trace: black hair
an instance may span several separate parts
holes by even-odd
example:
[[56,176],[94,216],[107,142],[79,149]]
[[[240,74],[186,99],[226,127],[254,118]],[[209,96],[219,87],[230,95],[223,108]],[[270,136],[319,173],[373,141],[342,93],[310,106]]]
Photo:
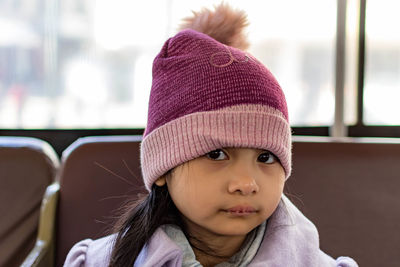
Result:
[[142,249],[150,239],[158,227],[164,224],[174,224],[184,229],[184,225],[180,215],[170,196],[166,185],[160,187],[154,184],[149,194],[140,199],[134,203],[127,206],[128,208],[124,215],[119,219],[113,230],[118,233],[113,246],[110,260],[109,267],[120,267],[133,266]]

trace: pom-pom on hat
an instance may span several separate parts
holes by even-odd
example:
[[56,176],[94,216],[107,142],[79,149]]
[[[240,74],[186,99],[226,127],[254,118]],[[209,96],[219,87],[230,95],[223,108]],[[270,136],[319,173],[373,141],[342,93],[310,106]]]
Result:
[[[194,13],[193,19],[185,19],[188,25],[197,24],[194,28],[212,34],[210,36],[192,29],[185,29],[166,41],[153,63],[153,78],[148,111],[148,120],[141,147],[141,162],[143,178],[146,188],[150,190],[154,182],[168,171],[181,164],[219,148],[230,147],[241,147],[266,149],[278,157],[288,179],[291,172],[291,133],[288,121],[288,111],[283,91],[272,74],[262,63],[246,52],[218,41],[212,37],[225,40],[230,36],[229,40],[242,39],[243,32],[237,30],[247,23],[243,12],[235,11],[223,4],[213,12],[206,9],[199,13]],[[205,12],[210,12],[204,17],[196,21]],[[238,44],[247,44],[242,40]],[[235,44],[233,40],[228,44]]]

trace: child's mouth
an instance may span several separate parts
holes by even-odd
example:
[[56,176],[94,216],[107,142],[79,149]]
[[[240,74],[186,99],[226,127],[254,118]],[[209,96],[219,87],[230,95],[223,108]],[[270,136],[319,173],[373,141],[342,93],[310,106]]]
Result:
[[229,213],[230,214],[236,216],[245,216],[253,214],[257,212],[258,211],[254,208],[250,206],[236,206],[231,208],[230,208],[225,211]]

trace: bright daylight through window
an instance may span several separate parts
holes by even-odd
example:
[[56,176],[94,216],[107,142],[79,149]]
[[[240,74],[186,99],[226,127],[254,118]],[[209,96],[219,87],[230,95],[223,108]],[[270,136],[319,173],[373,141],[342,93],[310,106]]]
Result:
[[[0,128],[132,128],[145,126],[147,113],[147,100],[151,84],[151,65],[164,40],[175,33],[181,19],[191,12],[205,6],[211,7],[220,1],[151,0],[147,1],[72,0],[68,1],[47,1],[44,9],[39,1],[26,1],[18,6],[11,1],[0,1],[0,120]],[[280,81],[287,98],[292,125],[312,126],[332,124],[334,111],[334,68],[336,25],[336,0],[274,1],[236,1],[229,1],[233,7],[245,10],[249,20],[248,37],[251,43],[250,52],[262,61]]]

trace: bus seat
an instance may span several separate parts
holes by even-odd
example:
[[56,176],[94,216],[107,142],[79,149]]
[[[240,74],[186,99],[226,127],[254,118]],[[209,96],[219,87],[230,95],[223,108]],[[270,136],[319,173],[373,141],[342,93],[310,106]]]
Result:
[[[345,255],[351,256],[362,266],[398,266],[398,247],[400,247],[399,225],[400,213],[400,200],[398,196],[400,165],[400,139],[361,139],[347,138],[343,139],[308,137],[295,137],[293,139],[293,175],[287,182],[285,191],[291,200],[315,223],[319,230],[322,250],[335,257]],[[61,171],[59,176],[61,189],[56,232],[57,266],[62,266],[65,257],[72,245],[83,238],[96,238],[108,234],[107,229],[112,225],[114,213],[126,199],[126,195],[133,196],[140,192],[145,192],[141,183],[139,167],[139,147],[140,137],[127,137],[89,137],[80,139],[69,147],[63,154]]]
[[335,257],[348,255],[354,258],[360,266],[399,266],[400,226],[400,139],[372,138],[347,138],[341,139],[306,137],[294,137],[293,148],[293,172],[286,185],[289,196],[293,201],[317,227],[320,234],[321,248],[327,253]]
[[140,167],[140,158],[139,151],[141,136],[103,136],[99,137],[82,137],[72,144],[62,153],[62,164],[59,175],[60,190],[56,226],[55,244],[56,250],[56,266],[62,266],[68,252],[75,243],[83,239],[90,238],[95,239],[108,234],[115,220],[115,215],[127,200],[140,194],[146,192],[142,182]]
[[6,266],[8,267],[19,266],[29,252],[33,247],[35,243],[38,226],[40,208],[40,204],[47,186],[54,182],[56,171],[59,165],[59,159],[52,147],[44,141],[36,138],[24,137],[16,137],[0,136],[0,212],[1,216],[0,223],[0,266]]

